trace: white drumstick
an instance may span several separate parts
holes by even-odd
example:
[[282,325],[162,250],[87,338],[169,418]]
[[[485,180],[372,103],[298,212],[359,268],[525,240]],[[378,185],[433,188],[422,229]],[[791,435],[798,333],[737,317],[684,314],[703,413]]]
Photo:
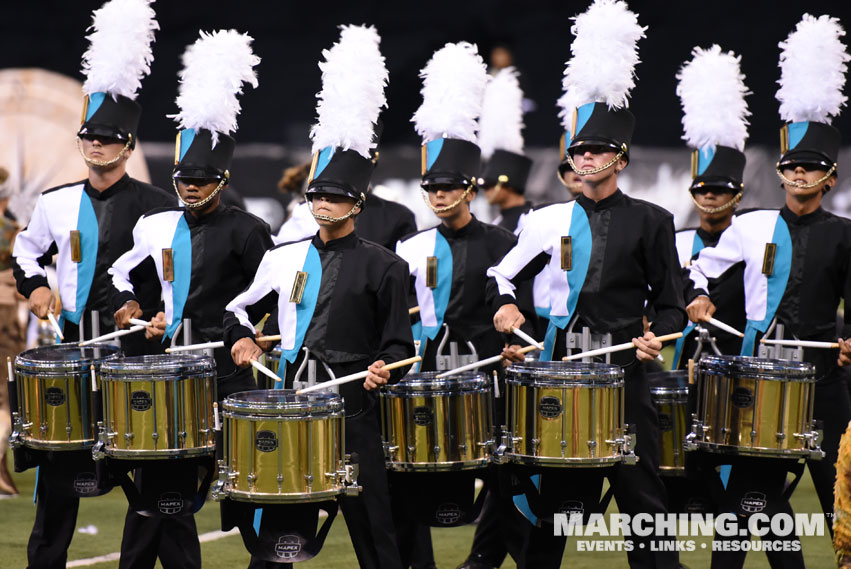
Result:
[[217,402],[213,402],[214,425],[214,431],[220,431],[221,427],[219,413],[218,404]]
[[[11,357],[7,357],[7,363],[8,381],[9,383],[13,383],[15,381],[15,377],[13,373],[13,369],[12,364]],[[17,410],[12,410],[15,411]]]
[[109,340],[130,334],[144,330],[146,326],[135,326],[124,330],[120,330],[110,333],[85,341],[78,344],[81,347],[104,341]]
[[544,349],[543,345],[539,342],[535,340],[529,335],[523,331],[519,328],[513,328],[512,333],[516,335],[525,341],[529,344],[535,346],[537,349],[542,350]]
[[790,340],[783,339],[779,340],[763,339],[759,341],[763,344],[774,345],[780,345],[796,347],[832,349],[839,348],[839,344],[836,342],[797,340],[790,339]]
[[279,376],[262,364],[255,359],[250,361],[252,366],[260,372],[269,377],[275,380],[276,382],[280,380]]
[[417,313],[420,311],[420,307],[418,306],[414,306],[416,307],[409,308],[408,311],[409,315],[412,315]]
[[[223,341],[215,341],[210,342],[180,346],[176,346],[165,349],[166,353],[171,353],[185,351],[189,351],[213,348],[211,349],[221,348],[225,345]],[[254,341],[281,341],[281,335],[271,335],[269,336],[260,336]]]
[[[320,383],[314,385],[297,391],[296,394],[303,394],[326,389],[338,385],[365,378],[370,373],[366,370],[345,376],[332,380]],[[398,361],[384,366],[383,369],[388,370],[392,370],[419,362],[422,358],[418,355],[413,357]]]
[[133,318],[129,318],[129,323],[133,325],[139,325],[147,327],[151,324],[149,321],[145,321],[140,319]]
[[[632,342],[628,342],[604,348],[601,348],[567,356],[562,358],[563,361],[572,361],[586,357],[590,357],[627,350],[635,347]],[[670,334],[656,337],[655,339],[661,342],[664,342],[677,339],[683,336],[682,332]]]
[[[453,375],[467,371],[473,370],[499,362],[503,359],[503,355],[497,355],[450,370],[441,373],[436,376],[437,379],[441,379]],[[533,344],[531,344],[518,350],[517,353],[524,354],[536,349],[543,349]]]
[[744,338],[744,334],[732,327],[714,318],[709,318],[708,323],[728,333],[732,334],[741,338]]
[[64,341],[64,335],[61,328],[58,323],[54,315],[50,312],[48,312],[47,317],[54,329],[59,338]]

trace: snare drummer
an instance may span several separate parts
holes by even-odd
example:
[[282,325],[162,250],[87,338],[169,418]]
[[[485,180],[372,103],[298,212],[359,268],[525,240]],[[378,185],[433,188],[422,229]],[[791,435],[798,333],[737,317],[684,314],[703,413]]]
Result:
[[[126,170],[135,146],[141,108],[135,100],[139,82],[147,73],[151,58],[150,43],[157,25],[147,1],[138,0],[131,11],[108,3],[94,15],[94,30],[90,36],[91,46],[84,56],[85,94],[83,121],[77,133],[77,146],[89,172],[86,179],[46,190],[39,197],[27,228],[17,236],[11,257],[18,289],[28,300],[31,311],[40,319],[55,311],[56,297],[49,287],[45,267],[56,254],[59,296],[62,304],[60,323],[67,343],[98,334],[90,319],[91,311],[98,311],[100,334],[112,329],[108,267],[132,245],[131,228],[140,215],[153,208],[172,205],[175,199],[165,191],[130,177]],[[84,461],[87,474],[96,471],[89,450],[52,453],[51,460],[40,460],[35,522],[27,549],[29,568],[65,567],[68,547],[74,534],[80,495],[73,490],[73,481],[78,473],[69,466],[70,460]],[[141,306],[152,316],[159,301],[155,275],[149,271],[140,271],[134,276],[145,294],[140,296]],[[124,352],[146,350],[143,336],[138,335],[121,339]],[[68,488],[63,488],[59,481],[67,481]]]
[[[785,205],[779,210],[759,210],[736,216],[715,247],[704,249],[689,268],[693,290],[687,292],[689,318],[694,321],[704,321],[715,313],[715,304],[707,283],[737,263],[743,263],[747,322],[741,355],[753,355],[759,338],[776,325],[783,324],[786,339],[833,341],[836,335],[836,313],[841,301],[851,297],[851,220],[827,212],[821,207],[823,196],[837,184],[837,161],[841,140],[840,132],[828,123],[839,111],[839,105],[825,111],[820,98],[814,98],[805,78],[808,72],[806,54],[792,54],[786,46],[783,57],[803,62],[803,67],[784,66],[780,83],[781,114],[786,123],[781,130],[781,155],[776,168],[785,194]],[[849,362],[833,350],[805,348],[802,360],[815,363],[818,380],[816,384],[814,418],[824,422],[824,439],[821,445],[827,456],[821,461],[807,461],[823,512],[832,514],[836,459],[840,436],[851,418],[851,405],[844,372],[837,367]],[[843,33],[836,19],[825,16],[807,22],[819,30],[812,37],[827,38],[836,53],[844,56],[844,47],[839,40]],[[833,90],[837,101],[842,101],[842,79],[819,87]],[[846,311],[843,337],[851,336],[851,313]],[[837,59],[835,67],[838,78],[844,75],[845,63]],[[822,48],[812,48],[813,57],[822,57]],[[731,485],[738,470],[733,467],[730,480]]]

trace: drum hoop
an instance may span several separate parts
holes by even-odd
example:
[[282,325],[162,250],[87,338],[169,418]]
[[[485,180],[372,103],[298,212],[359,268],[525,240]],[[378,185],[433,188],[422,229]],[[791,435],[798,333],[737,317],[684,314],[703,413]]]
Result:
[[242,410],[263,414],[264,412],[269,413],[268,417],[285,416],[292,416],[297,417],[307,415],[323,413],[335,413],[343,409],[343,402],[339,395],[332,393],[318,393],[302,396],[303,400],[277,402],[251,400],[246,397],[260,393],[277,392],[288,395],[294,395],[294,390],[254,390],[234,393],[224,399],[222,407],[225,411],[238,413]]
[[142,381],[154,379],[159,377],[190,376],[197,376],[214,375],[215,371],[212,360],[209,356],[193,354],[173,354],[169,355],[154,355],[123,357],[105,362],[100,369],[100,373],[103,379],[130,376]]
[[[68,343],[36,347],[22,352],[15,357],[14,362],[16,371],[23,373],[31,373],[64,375],[78,371],[87,370],[93,365],[98,369],[104,363],[121,357],[121,349],[111,344],[94,344],[90,346],[80,347],[76,344]],[[84,351],[92,351],[99,349],[111,352],[104,358],[87,357],[75,360],[64,359],[60,360],[47,360],[34,358],[38,354],[53,350],[85,353]]]
[[397,383],[383,386],[381,390],[381,394],[388,393],[396,394],[445,392],[451,393],[483,391],[490,388],[490,383],[483,373],[476,371],[463,372],[444,378],[438,379],[439,371],[431,371],[412,374],[407,376]]
[[[237,410],[226,408],[223,412],[223,416],[227,419],[253,421],[308,421],[318,419],[345,419],[345,414],[341,404],[340,409],[314,411],[306,414],[285,414],[279,412],[288,411],[293,409],[241,409]],[[280,413],[274,414],[262,414],[262,411],[276,411]],[[241,413],[240,411],[249,411],[249,413]],[[257,414],[250,413],[252,411],[256,412]]]
[[688,389],[687,385],[682,387],[673,388],[669,387],[651,387],[650,390],[651,394],[660,396],[675,395],[688,396]]
[[602,378],[583,380],[565,380],[558,378],[536,377],[534,378],[506,376],[506,383],[526,387],[538,387],[562,389],[563,388],[574,388],[578,387],[585,388],[616,388],[623,387],[624,381],[622,377],[615,379]]
[[698,363],[698,369],[701,374],[708,373],[715,375],[738,377],[747,377],[770,380],[785,381],[815,381],[815,368],[812,364],[805,362],[795,362],[784,360],[775,360],[745,356],[706,355]]
[[202,370],[190,371],[182,370],[178,371],[173,374],[153,373],[149,374],[137,373],[122,373],[115,370],[108,370],[100,369],[98,377],[103,382],[127,383],[132,382],[160,382],[192,380],[214,380],[217,374],[212,370]]

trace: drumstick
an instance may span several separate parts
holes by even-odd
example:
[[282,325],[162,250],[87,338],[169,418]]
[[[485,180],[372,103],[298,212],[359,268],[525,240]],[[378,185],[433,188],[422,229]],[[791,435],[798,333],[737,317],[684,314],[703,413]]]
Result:
[[[9,383],[13,383],[15,381],[15,377],[13,373],[13,371],[11,357],[7,357],[7,365],[8,381]],[[15,411],[15,409],[12,410]]]
[[[297,395],[308,393],[315,391],[322,390],[338,385],[364,378],[368,375],[369,371],[365,371],[359,372],[328,381],[320,383],[314,385],[297,391]],[[382,369],[389,370],[395,369],[419,362],[422,359],[419,355],[409,358],[385,365]]]
[[81,347],[103,341],[109,340],[126,335],[141,331],[145,329],[145,326],[138,325],[124,330],[120,330],[110,333],[85,341],[78,344]]
[[[501,355],[491,357],[444,372],[437,375],[436,378],[440,379],[452,375],[490,365],[500,361],[505,358]],[[517,353],[524,354],[536,349],[543,349],[533,344],[518,349]]]
[[416,307],[409,308],[408,312],[410,316],[411,315],[418,313],[420,311],[420,307],[418,306],[414,306]]
[[707,322],[712,325],[724,331],[744,339],[744,334],[732,327],[714,318],[710,318]]
[[147,327],[151,324],[149,321],[145,321],[140,319],[133,318],[129,318],[129,323],[133,325],[139,325]]
[[214,431],[220,431],[221,427],[219,415],[218,402],[213,402],[214,425]]
[[774,345],[780,345],[798,347],[813,348],[834,349],[839,348],[839,344],[836,342],[812,341],[802,340],[788,340],[784,339],[778,340],[762,339],[759,341],[763,344]]
[[275,380],[276,382],[280,380],[279,376],[262,364],[255,359],[251,359],[250,362],[252,366],[260,372],[269,377]]
[[542,350],[544,349],[543,345],[541,344],[519,328],[513,328],[511,332],[528,343],[536,347],[537,349]]
[[48,312],[47,317],[50,323],[53,327],[60,339],[64,341],[64,335],[61,328],[52,312]]
[[[185,351],[189,351],[212,348],[215,349],[224,347],[224,341],[215,341],[210,342],[180,346],[176,346],[165,349],[166,353],[171,353]],[[281,341],[281,335],[271,335],[269,336],[261,336],[256,338],[255,341]]]
[[[563,361],[573,361],[585,357],[589,357],[622,351],[635,347],[632,342],[628,342],[604,348],[601,348],[567,356],[562,358]],[[678,332],[670,334],[656,337],[655,340],[662,342],[678,339],[683,336],[682,332]]]

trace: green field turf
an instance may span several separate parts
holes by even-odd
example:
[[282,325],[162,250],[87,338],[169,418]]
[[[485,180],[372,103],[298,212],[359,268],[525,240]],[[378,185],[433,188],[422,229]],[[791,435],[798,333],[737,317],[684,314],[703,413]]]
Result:
[[[118,552],[127,504],[121,489],[116,489],[105,496],[81,501],[78,528],[96,526],[97,535],[77,533],[69,550],[69,562]],[[0,569],[17,569],[26,567],[26,545],[35,514],[32,502],[34,471],[13,475],[22,495],[16,498],[0,500]],[[296,565],[305,569],[349,569],[357,566],[342,516],[338,516],[323,549],[316,559]],[[432,530],[436,559],[439,569],[454,569],[468,553],[473,533],[473,525],[460,528]],[[248,566],[248,555],[238,534],[201,544],[204,569],[230,569]],[[627,568],[626,554],[615,552],[577,552],[575,540],[569,541],[562,566],[574,569],[590,569],[604,566],[608,569]],[[808,567],[819,569],[835,567],[830,539],[826,537],[803,538],[804,555]],[[793,495],[792,504],[797,513],[819,512],[814,489],[808,474]],[[199,534],[219,529],[218,505],[209,501],[196,517]],[[701,543],[709,544],[709,538],[697,540],[697,551],[681,553],[681,562],[692,569],[709,568],[709,552],[700,548]],[[750,569],[769,568],[764,553],[749,553],[745,567]],[[118,567],[118,561],[109,561],[87,566],[103,569]],[[516,566],[509,560],[502,566],[509,568]]]

